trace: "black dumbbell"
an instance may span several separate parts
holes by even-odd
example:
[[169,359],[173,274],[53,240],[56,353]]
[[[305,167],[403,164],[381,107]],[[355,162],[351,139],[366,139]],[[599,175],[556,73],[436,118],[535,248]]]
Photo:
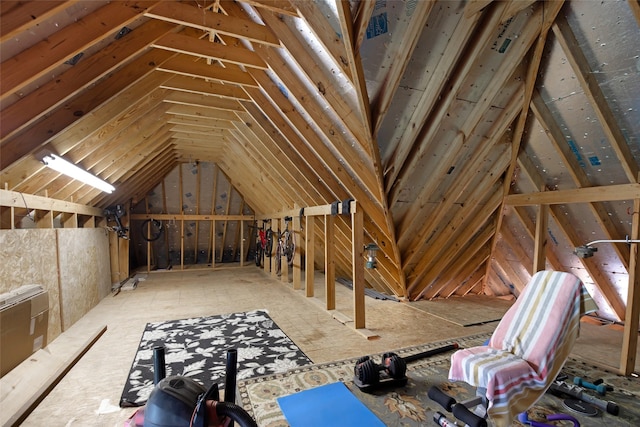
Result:
[[382,357],[382,364],[376,364],[369,356],[365,356],[358,359],[354,368],[354,375],[362,384],[371,385],[377,384],[380,380],[380,372],[384,372],[390,377],[394,379],[401,379],[405,377],[407,368],[405,360],[396,354],[394,353],[384,353]]

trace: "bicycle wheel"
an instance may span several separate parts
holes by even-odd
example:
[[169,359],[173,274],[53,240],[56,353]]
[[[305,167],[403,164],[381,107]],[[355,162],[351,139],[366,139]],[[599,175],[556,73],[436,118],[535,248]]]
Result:
[[259,242],[256,242],[255,261],[257,267],[259,267],[261,266],[261,262],[263,255],[263,251],[261,246],[261,242],[257,241]]
[[293,231],[287,233],[287,237],[285,243],[287,264],[292,267],[295,251],[295,242],[294,238]]

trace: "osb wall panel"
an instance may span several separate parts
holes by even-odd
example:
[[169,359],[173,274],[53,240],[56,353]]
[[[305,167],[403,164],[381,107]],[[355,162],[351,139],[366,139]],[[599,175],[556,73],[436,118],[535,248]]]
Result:
[[110,293],[110,262],[108,234],[103,228],[93,229],[58,229],[58,237],[60,276],[63,328],[66,329],[72,325],[96,305],[99,301]]
[[40,285],[49,292],[49,310],[48,343],[56,338],[61,332],[61,324],[58,281],[58,272],[56,252],[56,229],[20,229],[18,230],[0,230],[0,293],[4,293],[24,285],[35,284]]

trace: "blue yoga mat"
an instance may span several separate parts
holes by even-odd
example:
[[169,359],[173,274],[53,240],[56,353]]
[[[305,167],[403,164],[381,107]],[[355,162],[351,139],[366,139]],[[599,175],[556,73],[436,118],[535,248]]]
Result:
[[337,427],[385,427],[378,417],[370,410],[341,382],[337,382],[278,398],[277,401],[290,427],[324,427],[328,426]]

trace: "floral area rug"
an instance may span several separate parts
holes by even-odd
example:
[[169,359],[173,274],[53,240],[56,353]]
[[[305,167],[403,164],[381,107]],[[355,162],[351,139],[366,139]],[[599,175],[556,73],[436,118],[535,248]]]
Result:
[[120,400],[120,407],[143,406],[154,387],[154,348],[162,345],[165,349],[165,367],[167,376],[174,375],[186,376],[198,381],[207,388],[214,383],[224,385],[227,355],[228,350],[233,349],[237,350],[238,369],[237,374],[237,381],[257,376],[286,372],[294,368],[309,364],[312,362],[275,323],[264,309],[247,312],[160,322],[148,323],[144,331]]
[[[256,420],[260,427],[286,427],[288,424],[277,403],[277,398],[330,383],[341,382],[388,427],[438,425],[433,421],[436,410],[442,413],[452,422],[456,419],[438,404],[428,398],[428,391],[434,384],[461,403],[475,396],[475,389],[462,382],[450,382],[447,378],[452,351],[408,363],[407,380],[406,386],[384,388],[371,392],[363,392],[353,383],[354,369],[357,358],[296,368],[286,373],[263,376],[239,381],[237,395],[239,402]],[[640,408],[637,404],[640,394],[638,380],[609,373],[574,359],[568,359],[564,371],[570,383],[575,375],[588,379],[603,379],[604,383],[612,386],[614,390],[599,398],[617,403],[620,408],[620,415],[614,416],[599,410],[596,416],[589,417],[572,412],[563,405],[564,399],[547,393],[528,411],[529,420],[544,422],[546,415],[561,413],[569,414],[577,418],[583,427],[608,426],[640,426]],[[403,357],[456,343],[461,347],[470,347],[483,344],[488,338],[488,333],[473,336],[392,351]],[[548,424],[559,426],[571,426],[571,423],[555,421]],[[381,355],[370,355],[376,363],[381,363]],[[523,426],[516,420],[513,425]]]

